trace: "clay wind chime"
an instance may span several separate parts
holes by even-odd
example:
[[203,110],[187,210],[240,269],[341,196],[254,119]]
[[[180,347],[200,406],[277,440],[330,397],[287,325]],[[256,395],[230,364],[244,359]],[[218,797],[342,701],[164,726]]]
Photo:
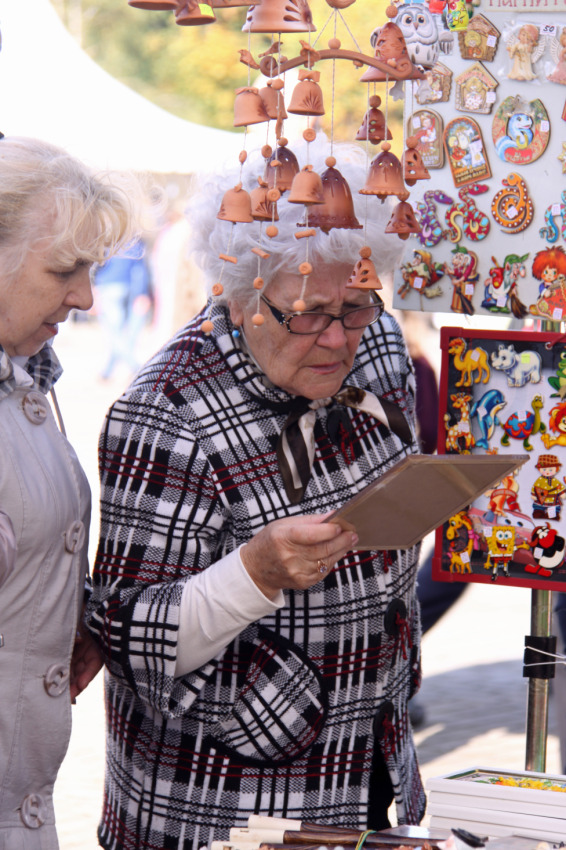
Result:
[[[430,176],[417,149],[417,138],[408,138],[401,160],[391,151],[387,114],[390,81],[400,86],[406,80],[423,79],[423,71],[410,59],[401,29],[394,21],[398,11],[393,4],[386,9],[387,22],[372,33],[371,40],[374,56],[361,52],[340,11],[356,0],[325,0],[332,9],[319,37],[330,24],[334,31],[325,49],[310,40],[316,29],[306,0],[261,0],[249,8],[242,31],[248,34],[248,47],[239,51],[241,60],[248,68],[248,85],[237,89],[234,106],[234,126],[246,128],[243,150],[239,153],[240,179],[247,159],[245,144],[248,126],[267,122],[266,141],[261,152],[265,160],[264,173],[257,178],[257,188],[248,193],[240,182],[225,194],[217,218],[231,222],[234,227],[244,227],[254,222],[260,222],[260,236],[252,250],[258,257],[257,275],[252,282],[259,300],[251,322],[258,327],[265,320],[258,306],[263,283],[260,263],[269,256],[269,239],[277,236],[277,205],[285,195],[286,202],[304,206],[304,215],[294,236],[304,241],[305,255],[296,272],[303,277],[302,293],[292,306],[296,313],[306,309],[305,292],[313,267],[309,260],[309,242],[319,229],[326,233],[333,228],[359,229],[363,227],[355,216],[351,190],[331,154],[326,160],[326,170],[319,175],[310,163],[309,147],[317,135],[312,123],[325,114],[319,67],[326,60],[332,60],[331,152],[334,139],[334,74],[336,60],[347,60],[356,68],[368,66],[359,81],[367,84],[367,111],[355,139],[365,141],[368,161],[366,183],[357,190],[363,195],[373,195],[382,200],[394,195],[399,200],[384,231],[404,239],[421,230],[409,201],[409,186]],[[129,5],[149,9],[172,9],[179,25],[195,25],[215,22],[214,8],[242,5],[241,0],[176,0],[129,0]],[[371,248],[365,244],[348,282],[348,287],[374,290],[382,288],[371,258]],[[301,168],[283,133],[287,112],[303,116],[307,124],[302,135],[307,144],[307,164]],[[302,40],[299,55],[290,59],[282,55],[282,35],[290,33],[306,33],[308,40]],[[253,59],[252,34],[271,34],[271,46]],[[298,67],[298,80],[285,108],[285,72]],[[343,23],[356,49],[344,49],[336,35],[338,22]],[[237,263],[238,258],[231,255],[232,229],[225,252],[220,255],[223,273],[227,263]],[[268,81],[260,90],[250,83],[251,70],[260,71]],[[213,299],[223,294],[222,272],[212,291]],[[380,108],[383,99],[376,93],[376,84],[385,84],[385,114]],[[202,324],[203,333],[210,334],[214,327],[208,317]],[[380,152],[371,160],[369,145],[380,145]]]

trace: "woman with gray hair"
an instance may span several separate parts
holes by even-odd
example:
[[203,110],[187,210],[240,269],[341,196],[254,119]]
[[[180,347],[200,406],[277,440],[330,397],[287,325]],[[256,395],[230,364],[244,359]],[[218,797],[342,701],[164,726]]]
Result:
[[87,547],[91,496],[86,478],[69,443],[59,429],[46,396],[62,372],[51,346],[60,325],[74,309],[87,310],[92,306],[90,268],[119,246],[130,234],[130,204],[126,195],[62,150],[31,138],[3,138],[0,142],[0,671],[0,847],[49,850],[58,848],[52,797],[54,781],[70,740],[71,704],[103,665],[97,648],[82,623],[83,601],[88,574]]
[[[257,224],[233,224],[216,218],[225,192],[242,179],[233,175],[203,185],[190,209],[193,236],[214,300],[151,359],[108,413],[100,437],[101,533],[87,623],[101,645],[106,664],[107,763],[105,804],[98,836],[104,848],[197,848],[228,837],[231,826],[244,826],[251,812],[379,830],[389,824],[387,809],[395,797],[399,823],[418,823],[424,812],[424,799],[406,706],[419,681],[419,616],[414,591],[417,549],[395,552],[356,551],[357,536],[324,518],[407,454],[416,452],[413,370],[400,331],[375,292],[346,286],[362,246],[369,246],[379,270],[390,270],[399,250],[397,237],[383,236],[390,206],[355,194],[361,229],[333,229],[310,238],[309,260],[314,269],[306,282],[297,268],[305,258],[304,240],[294,239],[302,208],[282,198],[278,203],[277,236],[266,241]],[[360,149],[334,146],[338,168],[353,188],[363,185],[366,159]],[[319,171],[330,151],[327,145],[312,144],[308,161]],[[257,184],[251,156],[242,169],[246,188]],[[259,294],[252,282],[260,275],[265,283]],[[203,322],[212,322],[212,333],[203,332]],[[219,254],[238,258],[225,264]]]

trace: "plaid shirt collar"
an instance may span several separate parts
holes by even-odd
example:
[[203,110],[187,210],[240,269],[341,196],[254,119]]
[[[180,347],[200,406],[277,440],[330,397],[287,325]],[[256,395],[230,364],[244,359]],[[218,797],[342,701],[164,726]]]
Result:
[[[45,394],[49,392],[62,373],[62,367],[50,344],[46,344],[38,353],[30,357],[25,365],[25,369],[31,376],[34,382],[34,387]],[[16,388],[13,366],[9,356],[0,345],[0,400],[10,395]]]

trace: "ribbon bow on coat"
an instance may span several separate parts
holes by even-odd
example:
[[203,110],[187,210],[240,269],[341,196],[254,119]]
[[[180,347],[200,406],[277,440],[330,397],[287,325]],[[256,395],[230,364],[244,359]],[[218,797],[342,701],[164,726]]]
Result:
[[311,401],[307,399],[298,399],[294,410],[290,413],[285,423],[277,445],[277,457],[287,496],[292,504],[298,504],[302,499],[310,478],[315,452],[314,429],[317,408],[328,406],[332,402],[362,411],[374,417],[392,431],[406,444],[410,444],[414,438],[411,429],[400,407],[392,402],[356,387],[346,387],[333,397]]

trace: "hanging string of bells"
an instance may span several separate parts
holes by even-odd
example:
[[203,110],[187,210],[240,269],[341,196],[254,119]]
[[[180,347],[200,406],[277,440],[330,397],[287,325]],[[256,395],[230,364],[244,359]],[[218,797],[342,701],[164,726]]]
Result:
[[[261,149],[265,162],[264,174],[257,177],[257,186],[248,193],[240,182],[225,193],[217,217],[232,223],[232,227],[244,227],[253,222],[260,222],[260,244],[251,250],[258,256],[258,272],[252,283],[258,294],[258,307],[251,321],[258,326],[265,320],[259,309],[259,296],[264,283],[261,273],[261,262],[270,255],[262,244],[263,233],[270,239],[277,235],[278,203],[285,194],[286,202],[304,206],[304,213],[294,237],[305,240],[305,259],[297,269],[304,279],[301,296],[293,305],[294,310],[306,310],[304,295],[308,277],[314,269],[308,259],[308,242],[320,230],[326,234],[333,228],[360,229],[364,226],[356,219],[351,189],[339,170],[334,155],[326,159],[326,170],[319,176],[308,162],[302,168],[281,132],[288,113],[305,116],[308,124],[302,135],[307,144],[317,137],[309,122],[325,114],[319,71],[313,67],[322,58],[356,58],[354,64],[360,65],[362,59],[369,66],[359,81],[370,84],[422,77],[422,72],[412,64],[401,29],[393,22],[398,10],[392,3],[386,10],[387,22],[375,32],[374,58],[342,50],[340,42],[335,36],[329,40],[329,50],[320,51],[310,44],[310,35],[316,30],[307,0],[260,0],[252,6],[245,0],[128,0],[129,5],[140,9],[174,11],[176,23],[186,26],[207,24],[216,21],[215,9],[248,5],[243,32],[250,34],[272,34],[271,48],[260,55],[260,65],[255,61],[249,49],[240,50],[240,61],[270,77],[262,88],[249,84],[236,89],[234,104],[234,127],[245,127],[266,122],[275,122],[275,150],[268,143]],[[355,138],[380,147],[380,151],[370,163],[365,184],[357,190],[363,195],[374,195],[381,201],[391,195],[399,200],[384,231],[404,239],[421,230],[408,199],[410,186],[430,176],[417,149],[418,139],[409,138],[400,161],[391,149],[392,136],[381,108],[382,99],[375,93],[368,98],[368,108]],[[371,248],[363,246],[346,285],[351,288],[375,290],[382,288],[371,258]],[[307,33],[309,38],[297,59],[287,60],[280,53],[282,34]],[[303,63],[287,107],[284,98],[284,71]],[[356,0],[326,0],[335,17]],[[238,259],[230,253],[231,233],[226,252],[220,255],[224,270],[226,263],[237,263]],[[223,294],[222,274],[212,290],[213,298]],[[212,333],[213,322],[209,318],[201,325],[204,333]],[[241,169],[248,157],[244,149],[239,156]]]

